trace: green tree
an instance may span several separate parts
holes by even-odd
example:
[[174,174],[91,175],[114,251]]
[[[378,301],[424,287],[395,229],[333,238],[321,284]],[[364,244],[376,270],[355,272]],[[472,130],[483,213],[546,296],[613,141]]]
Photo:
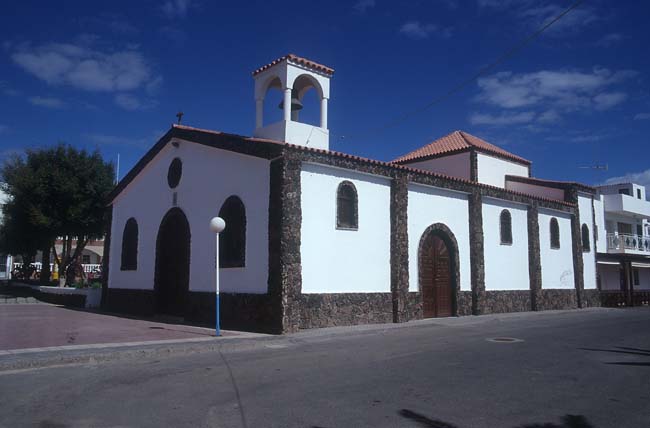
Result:
[[[69,145],[60,144],[50,148],[27,151],[24,157],[13,157],[5,163],[0,173],[7,193],[12,201],[6,210],[9,217],[4,234],[8,236],[17,236],[18,240],[25,239],[25,243],[36,246],[49,256],[51,250],[59,266],[59,272],[63,276],[70,264],[79,258],[89,240],[103,237],[106,231],[104,218],[108,196],[114,185],[113,179],[114,175],[112,163],[105,162],[98,151],[91,152],[74,148]],[[62,239],[63,244],[61,253],[57,253],[54,244],[57,238]]]

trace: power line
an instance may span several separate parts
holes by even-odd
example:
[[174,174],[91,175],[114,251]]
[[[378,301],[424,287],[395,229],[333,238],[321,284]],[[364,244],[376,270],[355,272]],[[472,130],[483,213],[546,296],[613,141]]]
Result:
[[381,131],[394,127],[408,119],[425,111],[445,100],[460,91],[480,77],[488,73],[528,45],[545,31],[573,10],[577,8],[585,0],[577,0],[573,4],[528,36],[507,50],[494,61],[479,69],[476,73],[452,87],[451,89],[437,97],[428,103],[418,108],[408,112],[384,125],[361,134],[341,135],[338,139],[343,139],[351,136],[356,137],[374,134]]

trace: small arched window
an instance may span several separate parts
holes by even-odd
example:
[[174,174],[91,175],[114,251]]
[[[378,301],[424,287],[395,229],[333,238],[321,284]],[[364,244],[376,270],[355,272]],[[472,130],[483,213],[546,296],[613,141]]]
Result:
[[501,212],[500,219],[500,240],[502,245],[508,245],[512,244],[512,221],[510,212],[505,209]]
[[344,181],[339,184],[337,192],[337,228],[342,229],[349,229],[354,230],[358,229],[358,201],[357,192],[354,184],[348,181]]
[[589,229],[587,225],[588,224],[583,224],[581,228],[581,232],[582,246],[583,252],[590,252],[590,242]]
[[245,267],[246,239],[246,216],[244,204],[238,196],[233,195],[227,198],[223,204],[219,212],[219,217],[224,219],[226,226],[219,238],[219,255],[220,267],[226,268],[241,267]]
[[557,220],[554,216],[550,221],[550,245],[552,249],[559,249],[560,247],[560,236],[559,225]]
[[133,270],[137,270],[138,235],[138,226],[135,218],[129,218],[126,223],[124,229],[122,239],[121,266],[121,271]]

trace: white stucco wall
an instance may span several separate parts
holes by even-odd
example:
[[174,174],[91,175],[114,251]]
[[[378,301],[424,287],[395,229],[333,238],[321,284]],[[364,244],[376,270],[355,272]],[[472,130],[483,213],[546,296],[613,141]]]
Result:
[[414,168],[469,180],[470,178],[470,153],[466,152],[423,161],[406,164],[406,166]]
[[[225,199],[231,195],[239,195],[245,207],[247,219],[246,230],[246,267],[221,269],[220,285],[223,292],[266,293],[268,277],[268,228],[269,164],[267,160],[216,149],[183,141],[178,148],[167,145],[126,188],[114,202],[111,238],[109,288],[154,289],[155,249],[158,230],[163,217],[172,206],[173,193],[177,192],[177,205],[185,214],[190,225],[191,243],[190,291],[212,291],[214,287],[215,238],[208,228],[209,219],[217,215]],[[132,216],[138,222],[138,269],[134,271],[120,271],[122,236],[125,223]],[[167,183],[168,166],[176,156],[183,161],[182,178],[176,189],[170,189]]]
[[550,199],[560,200],[564,201],[564,190],[548,187],[536,185],[528,183],[523,183],[515,181],[506,181],[506,189]]
[[478,178],[478,182],[498,187],[505,188],[505,175],[511,175],[528,177],[529,174],[527,166],[505,160],[481,153],[477,153]]
[[590,251],[583,251],[584,289],[597,289],[595,257],[596,252],[594,250],[594,236],[593,213],[591,195],[583,194],[578,194],[578,204],[580,215],[580,228],[584,223],[589,227]]
[[[302,214],[301,239],[302,293],[385,292],[390,292],[390,179],[320,165],[304,164],[301,173],[301,200]],[[345,180],[352,182],[356,188],[358,199],[358,230],[340,230],[336,228],[336,202],[338,185]]]
[[419,291],[418,258],[419,243],[423,234],[428,227],[436,223],[443,223],[451,230],[457,240],[459,253],[460,275],[459,281],[461,290],[471,290],[470,265],[468,197],[464,194],[427,186],[411,184],[408,188],[408,236],[409,266],[409,291]]
[[[485,272],[485,282],[486,290],[529,290],[530,284],[528,262],[528,239],[527,206],[489,198],[485,198],[482,209],[483,213],[484,250]],[[512,245],[502,245],[500,237],[500,215],[505,208],[510,212],[512,221]]]
[[596,219],[596,223],[598,236],[597,243],[597,252],[602,253],[607,253],[607,246],[606,235],[607,233],[605,225],[605,218],[604,207],[602,201],[602,195],[597,195],[594,200],[594,207]]
[[[575,288],[574,280],[572,248],[571,225],[570,215],[562,212],[540,209],[539,214],[540,248],[540,255],[542,274],[542,289],[568,289]],[[552,249],[550,243],[550,221],[552,217],[556,218],[558,222],[560,234],[560,249]]]

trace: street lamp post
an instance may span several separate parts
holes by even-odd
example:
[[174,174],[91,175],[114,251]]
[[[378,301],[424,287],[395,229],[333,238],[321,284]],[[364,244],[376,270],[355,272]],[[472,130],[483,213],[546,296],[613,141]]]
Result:
[[220,308],[219,285],[219,234],[225,229],[226,225],[225,221],[219,217],[215,217],[211,219],[209,226],[211,231],[215,234],[216,238],[215,245],[215,271],[216,311],[216,322],[215,335],[220,337]]

